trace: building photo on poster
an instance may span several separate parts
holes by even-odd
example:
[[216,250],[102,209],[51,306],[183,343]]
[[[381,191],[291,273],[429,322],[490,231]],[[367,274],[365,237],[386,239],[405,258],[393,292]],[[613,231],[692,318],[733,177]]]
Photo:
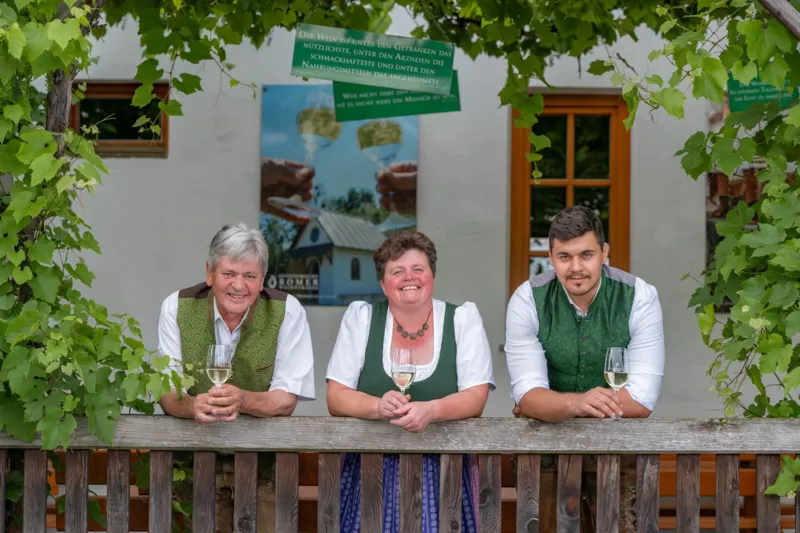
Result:
[[332,85],[263,85],[262,90],[260,189],[260,228],[269,246],[270,255],[266,286],[292,294],[305,305],[346,305],[355,300],[375,301],[384,297],[373,267],[373,254],[391,232],[416,228],[416,201],[418,158],[418,116],[413,116],[342,122],[336,122]]

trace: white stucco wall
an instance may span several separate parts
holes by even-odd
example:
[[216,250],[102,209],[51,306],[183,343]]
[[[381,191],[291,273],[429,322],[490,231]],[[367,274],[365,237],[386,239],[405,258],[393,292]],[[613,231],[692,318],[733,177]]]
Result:
[[[188,66],[188,71],[202,75],[205,91],[181,99],[185,117],[171,118],[169,159],[106,159],[112,174],[79,211],[92,226],[105,254],[86,259],[98,276],[90,295],[109,306],[112,312],[127,312],[141,320],[146,344],[155,348],[159,304],[171,291],[201,281],[210,237],[225,223],[241,220],[255,227],[259,220],[260,90],[254,96],[244,87],[229,89],[214,65]],[[456,302],[474,301],[481,312],[494,355],[497,390],[491,396],[485,415],[505,416],[510,414],[509,382],[502,351],[508,277],[510,110],[500,107],[497,95],[505,80],[505,64],[485,57],[474,62],[459,52],[454,63],[460,78],[462,112],[420,117],[419,155],[418,226],[437,243],[439,256],[436,297]],[[683,122],[641,109],[632,133],[631,190],[631,271],[658,287],[664,312],[667,343],[667,368],[656,416],[709,416],[703,404],[718,408],[704,373],[709,360],[698,333],[693,313],[685,307],[693,287],[678,280],[685,272],[703,269],[704,247],[704,187],[685,176],[673,154],[690,134],[705,126],[704,106],[689,100]],[[275,32],[271,46],[259,52],[246,45],[229,50],[229,60],[238,66],[234,74],[247,83],[304,83],[289,75],[294,37],[286,32]],[[308,316],[315,348],[318,401],[299,406],[297,414],[326,414],[324,374],[344,307],[308,307]],[[134,24],[123,30],[113,28],[97,47],[102,60],[89,71],[93,79],[132,79],[140,58]],[[579,78],[576,61],[560,60],[549,71],[549,83],[561,87],[610,87],[608,80],[585,74]],[[638,69],[656,42],[651,34],[643,33],[638,44],[626,39],[620,46],[621,53]],[[406,35],[412,25],[401,12],[390,33]]]

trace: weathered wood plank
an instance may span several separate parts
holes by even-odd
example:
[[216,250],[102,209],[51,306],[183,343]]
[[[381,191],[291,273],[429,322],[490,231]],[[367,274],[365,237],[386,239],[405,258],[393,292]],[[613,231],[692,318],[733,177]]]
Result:
[[382,531],[383,483],[383,456],[379,454],[361,454],[361,519],[360,526],[362,531]]
[[48,491],[47,476],[47,465],[46,452],[37,450],[26,450],[24,454],[23,529],[23,533],[44,533],[46,529],[46,504]]
[[596,527],[597,533],[618,533],[619,527],[620,483],[620,455],[599,455],[597,469],[597,508]]
[[5,494],[6,480],[8,461],[8,454],[7,450],[0,449],[0,533],[5,533],[6,501]]
[[683,455],[678,455],[676,467],[677,475],[677,509],[676,513],[677,521],[676,533],[699,533],[699,513],[700,509],[699,490],[700,473],[699,468],[699,455]]
[[421,501],[423,458],[422,454],[401,454],[400,459],[400,533],[422,533],[422,505]]
[[324,453],[319,455],[318,478],[318,490],[317,533],[340,533],[340,501],[341,479],[341,453]]
[[716,457],[717,474],[716,491],[716,531],[723,533],[739,533],[739,456],[732,454],[721,454]]
[[517,457],[517,493],[518,499],[517,506],[516,529],[517,533],[539,533],[539,527],[540,509],[539,505],[540,489],[540,475],[541,455],[522,454]]
[[216,454],[212,452],[195,452],[193,458],[192,529],[193,533],[214,533],[216,525],[215,499],[216,493]]
[[298,533],[299,468],[299,455],[295,453],[278,453],[276,467],[276,496],[275,500],[276,512],[276,532],[287,533]]
[[[258,464],[258,454],[251,452],[236,452],[234,462],[234,533],[257,533],[257,528]],[[297,482],[295,469],[295,487]],[[284,530],[288,532],[289,528]]]
[[439,531],[443,533],[459,533],[461,528],[462,480],[463,459],[461,455],[449,454],[442,454],[440,458],[440,488],[439,511]]
[[780,532],[780,498],[775,495],[770,495],[764,494],[764,491],[774,483],[780,469],[780,456],[774,455],[759,454],[756,458],[757,484],[757,517],[758,533],[776,533]]
[[130,524],[130,499],[131,453],[126,450],[110,450],[107,454],[107,501],[108,505],[107,528],[107,533],[128,533]]
[[479,526],[478,530],[482,533],[501,533],[501,456],[496,454],[478,456],[479,470]]
[[[192,420],[140,415],[125,415],[119,418],[113,443],[109,445],[90,435],[86,419],[80,418],[71,442],[72,449],[162,449],[200,451],[285,451],[289,452],[348,451],[371,453],[535,453],[575,454],[632,453],[796,453],[800,429],[793,419],[737,419],[724,423],[715,419],[624,419],[615,422],[612,428],[598,420],[577,419],[555,424],[542,423],[532,419],[502,418],[479,418],[434,424],[421,434],[410,433],[390,424],[336,417],[276,417],[267,419],[242,416],[232,423],[199,425]],[[41,448],[40,437],[29,443],[10,438],[4,431],[0,433],[0,448]],[[762,439],[766,433],[771,439]]]
[[68,450],[66,454],[66,475],[65,516],[66,522],[65,533],[86,533],[88,521],[87,511],[88,499],[88,468],[89,450]]
[[581,518],[580,514],[582,461],[582,455],[559,455],[558,460],[557,505],[556,516],[558,533],[579,533]]
[[636,524],[637,533],[654,533],[659,531],[658,523],[659,515],[659,479],[660,459],[658,455],[643,455],[637,455]]
[[152,451],[150,455],[150,482],[149,505],[150,510],[149,527],[150,533],[171,533],[172,527],[172,503],[173,481],[173,464],[171,451]]

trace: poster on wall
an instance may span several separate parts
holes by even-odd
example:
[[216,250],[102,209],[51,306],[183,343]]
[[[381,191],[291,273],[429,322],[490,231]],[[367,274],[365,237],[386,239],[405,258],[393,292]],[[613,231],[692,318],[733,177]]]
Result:
[[262,94],[260,180],[260,228],[269,246],[270,256],[265,286],[292,294],[305,305],[346,305],[355,300],[375,301],[384,297],[374,271],[373,254],[391,232],[416,228],[416,199],[418,160],[418,116],[412,116],[336,123],[332,85],[298,85],[263,85]]

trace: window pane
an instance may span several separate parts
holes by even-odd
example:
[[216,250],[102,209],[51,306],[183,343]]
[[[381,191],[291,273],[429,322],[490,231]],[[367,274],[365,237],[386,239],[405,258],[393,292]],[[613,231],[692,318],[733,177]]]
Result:
[[539,169],[543,174],[542,179],[565,179],[567,172],[566,168],[567,140],[567,115],[544,115],[539,117],[538,123],[533,126],[532,131],[537,135],[543,135],[550,139],[551,146],[538,152],[544,157],[538,162]]
[[542,273],[549,270],[552,270],[552,266],[550,262],[549,257],[530,257],[529,272],[531,277]]
[[159,101],[156,97],[145,108],[138,108],[131,105],[131,99],[86,98],[78,103],[80,112],[79,125],[84,126],[98,125],[99,133],[98,139],[103,140],[161,140],[161,135],[156,136],[149,130],[139,133],[139,128],[132,126],[142,115],[156,120],[156,124],[161,125],[161,113],[157,106]]
[[576,179],[607,179],[611,176],[609,172],[610,158],[610,115],[575,115],[575,155],[574,170]]
[[609,225],[609,214],[610,210],[609,191],[608,187],[575,187],[574,192],[574,204],[588,207],[594,211],[600,218],[605,236],[606,242],[610,242]]
[[[566,188],[560,187],[547,187],[533,185],[531,189],[530,233],[532,250],[542,249],[547,250],[547,240],[549,232],[549,226],[553,217],[566,206]],[[543,239],[543,243],[534,246],[534,239]]]

